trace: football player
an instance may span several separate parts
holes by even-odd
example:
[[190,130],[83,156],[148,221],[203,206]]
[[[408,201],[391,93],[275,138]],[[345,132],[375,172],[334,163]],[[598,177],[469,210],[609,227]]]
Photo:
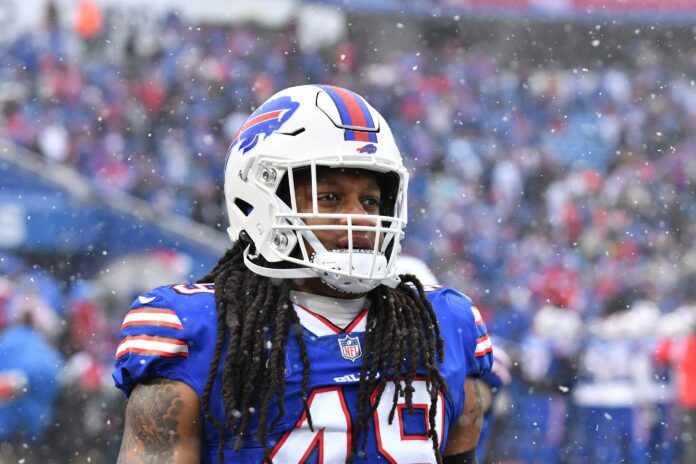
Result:
[[225,169],[225,192],[233,246],[199,283],[160,287],[137,298],[123,320],[114,376],[117,385],[129,396],[119,463],[159,460],[173,462],[297,463],[302,462],[421,462],[473,463],[481,422],[481,408],[473,379],[490,371],[492,350],[484,324],[469,298],[451,288],[426,289],[413,275],[397,275],[396,266],[406,223],[407,172],[386,120],[359,95],[339,87],[307,85],[280,91],[257,109],[241,127],[229,148]]
[[652,370],[652,356],[655,346],[655,329],[658,325],[661,312],[655,304],[642,299],[642,291],[634,288],[628,288],[617,293],[606,301],[598,318],[588,325],[588,333],[579,356],[578,382],[572,393],[577,412],[574,417],[580,446],[574,447],[580,462],[629,462],[637,464],[644,464],[658,462],[648,453],[650,421],[655,415],[654,399],[662,391]]

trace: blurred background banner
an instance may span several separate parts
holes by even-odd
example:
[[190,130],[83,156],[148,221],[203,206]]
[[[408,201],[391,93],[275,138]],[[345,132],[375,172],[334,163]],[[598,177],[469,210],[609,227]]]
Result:
[[527,463],[696,463],[696,85],[696,1],[614,0],[233,1],[0,0],[0,462],[113,463],[119,447],[124,402],[109,377],[120,323],[133,298],[156,285],[191,282],[206,274],[229,245],[222,188],[226,148],[240,125],[256,106],[284,87],[308,83],[336,84],[357,91],[381,111],[390,123],[411,175],[405,254],[424,262],[436,280],[464,291],[476,301],[510,370],[497,392],[484,462]]

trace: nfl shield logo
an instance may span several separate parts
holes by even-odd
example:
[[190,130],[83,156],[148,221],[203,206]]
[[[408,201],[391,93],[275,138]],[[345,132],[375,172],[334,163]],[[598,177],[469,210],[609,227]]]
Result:
[[354,361],[361,357],[362,353],[359,339],[356,337],[351,337],[347,335],[342,339],[338,339],[339,344],[341,351],[342,356],[347,360]]

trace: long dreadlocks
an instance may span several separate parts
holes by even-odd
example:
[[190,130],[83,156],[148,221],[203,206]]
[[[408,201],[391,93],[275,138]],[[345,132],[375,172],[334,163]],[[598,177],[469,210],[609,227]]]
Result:
[[[271,462],[268,437],[284,414],[285,369],[286,345],[289,336],[294,336],[299,346],[302,365],[301,395],[309,427],[314,430],[307,402],[310,366],[300,324],[289,297],[290,280],[273,281],[249,271],[243,261],[243,243],[240,239],[199,282],[214,282],[217,313],[217,339],[203,398],[204,416],[220,430],[219,461],[223,461],[223,445],[229,436],[234,437],[234,449],[239,450],[242,446],[252,414],[258,414],[258,429],[256,437],[264,448],[264,462]],[[429,411],[429,431],[437,461],[441,462],[435,423],[438,393],[447,389],[436,364],[443,361],[444,347],[435,313],[418,279],[412,275],[401,275],[401,282],[395,290],[382,285],[367,294],[370,301],[365,338],[364,355],[358,387],[357,406],[358,416],[352,443],[352,453],[364,455],[367,443],[368,420],[375,410],[388,383],[393,382],[394,388],[389,423],[393,420],[399,396],[404,396],[408,411],[413,412],[413,381],[419,368],[425,369],[426,388],[431,400]],[[227,341],[222,370],[222,394],[226,422],[217,421],[210,412],[210,396]],[[269,406],[275,398],[279,413],[269,422]],[[372,392],[376,392],[374,403],[370,399]]]

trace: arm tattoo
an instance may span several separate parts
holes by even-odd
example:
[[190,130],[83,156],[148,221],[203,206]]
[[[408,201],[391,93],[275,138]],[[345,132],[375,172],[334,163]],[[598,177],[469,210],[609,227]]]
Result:
[[178,431],[180,419],[179,417],[184,408],[184,402],[180,394],[171,382],[164,379],[155,379],[135,389],[130,397],[126,411],[126,425],[122,442],[119,463],[129,463],[168,464],[174,462],[174,447],[180,442],[181,437]]

